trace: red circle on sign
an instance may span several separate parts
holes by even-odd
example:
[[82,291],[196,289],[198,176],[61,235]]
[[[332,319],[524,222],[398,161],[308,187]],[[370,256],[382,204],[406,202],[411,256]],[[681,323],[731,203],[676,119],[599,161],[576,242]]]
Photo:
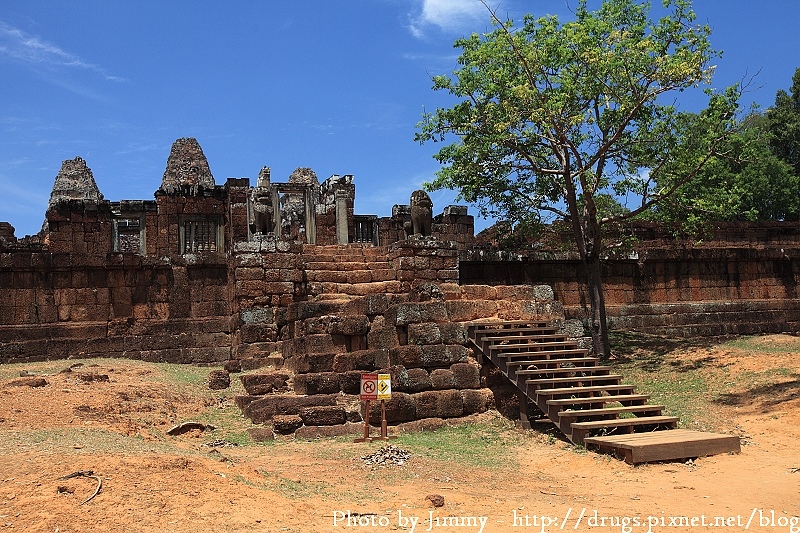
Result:
[[375,391],[375,382],[371,381],[365,381],[363,385],[363,391],[366,393],[371,393]]

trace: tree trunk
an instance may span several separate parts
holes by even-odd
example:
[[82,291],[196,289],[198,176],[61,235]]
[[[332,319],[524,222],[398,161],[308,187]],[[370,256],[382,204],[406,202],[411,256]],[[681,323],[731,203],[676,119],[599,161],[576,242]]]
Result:
[[589,323],[595,356],[605,359],[610,357],[610,343],[608,333],[607,321],[605,303],[601,275],[601,266],[600,259],[587,254],[583,259],[584,266],[586,270],[587,284],[591,309],[591,313]]

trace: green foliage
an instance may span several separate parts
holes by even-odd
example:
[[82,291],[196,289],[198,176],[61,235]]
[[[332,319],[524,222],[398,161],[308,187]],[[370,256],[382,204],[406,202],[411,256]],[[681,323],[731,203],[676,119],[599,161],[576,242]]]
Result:
[[[586,265],[595,353],[608,353],[607,341],[599,342],[605,335],[605,314],[598,262],[605,246],[603,226],[639,215],[694,178],[716,153],[735,122],[738,88],[710,97],[708,109],[700,114],[682,113],[668,103],[668,95],[709,83],[717,53],[709,47],[709,26],[697,25],[689,0],[666,0],[664,4],[671,14],[656,21],[649,20],[649,4],[631,0],[605,0],[599,10],[591,13],[583,0],[578,3],[575,20],[561,24],[556,17],[525,17],[520,28],[493,17],[497,29],[487,34],[471,36],[455,42],[462,52],[453,76],[435,76],[433,89],[448,92],[459,100],[454,106],[423,115],[416,138],[420,142],[448,142],[434,157],[443,165],[428,189],[451,188],[459,191],[460,198],[476,205],[482,214],[527,225],[555,218],[569,219],[579,255]],[[640,197],[641,204],[633,209],[604,212],[597,198],[619,202],[619,198]]]
[[[455,134],[458,140],[443,147],[435,156],[444,166],[428,188],[457,188],[462,199],[477,204],[483,214],[527,223],[542,219],[543,213],[575,217],[585,226],[598,216],[597,198],[638,194],[647,202],[659,199],[667,190],[654,189],[656,176],[664,175],[678,182],[704,164],[733,112],[734,96],[712,98],[712,106],[702,117],[678,112],[672,105],[662,105],[660,96],[672,91],[681,91],[709,81],[713,68],[709,63],[716,55],[708,43],[709,27],[693,25],[694,15],[687,1],[666,2],[674,9],[671,15],[653,23],[647,19],[647,5],[631,0],[606,0],[598,12],[589,12],[581,1],[574,21],[561,25],[556,17],[525,17],[523,27],[515,28],[509,20],[487,35],[475,35],[455,42],[462,52],[455,76],[435,76],[433,89],[447,91],[462,100],[451,108],[424,115],[416,140],[442,142]],[[631,211],[611,214],[608,218],[632,216]]]
[[795,176],[800,174],[800,67],[795,72],[790,94],[783,90],[778,91],[774,106],[767,111],[768,127],[771,134],[770,146],[775,154],[782,160],[793,166]]
[[774,105],[764,115],[753,111],[744,119],[734,133],[723,140],[715,154],[698,174],[696,179],[682,185],[670,199],[654,209],[652,214],[654,219],[679,223],[681,230],[693,233],[700,232],[712,221],[800,220],[800,68],[795,73],[790,93],[779,91]]
[[698,174],[697,178],[681,186],[673,196],[654,209],[654,219],[679,223],[682,229],[691,233],[699,232],[708,222],[716,221],[797,220],[800,216],[800,177],[794,173],[792,167],[774,154],[769,145],[770,136],[764,116],[754,113],[747,117],[740,128],[721,143],[719,151]]

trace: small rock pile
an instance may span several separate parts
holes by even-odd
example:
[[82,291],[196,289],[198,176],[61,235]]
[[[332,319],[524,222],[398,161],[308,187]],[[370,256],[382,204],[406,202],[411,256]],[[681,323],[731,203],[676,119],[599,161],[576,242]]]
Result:
[[388,445],[371,454],[361,457],[367,465],[381,465],[392,464],[401,466],[411,458],[411,453],[407,451],[392,445]]

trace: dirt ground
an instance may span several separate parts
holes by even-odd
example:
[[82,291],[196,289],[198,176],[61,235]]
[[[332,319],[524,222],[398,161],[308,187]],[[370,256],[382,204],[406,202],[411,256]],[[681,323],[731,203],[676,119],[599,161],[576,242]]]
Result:
[[[218,411],[220,423],[248,427],[230,403],[235,390],[217,394],[201,386],[181,387],[157,365],[123,360],[99,360],[63,372],[73,361],[1,366],[0,371],[0,531],[53,532],[113,531],[160,532],[485,531],[681,531],[713,529],[800,532],[800,341],[793,337],[773,336],[761,339],[760,350],[721,345],[674,350],[666,356],[671,368],[689,373],[699,369],[723,377],[722,392],[703,404],[707,426],[742,436],[742,453],[676,462],[635,466],[576,448],[541,431],[518,431],[497,415],[485,414],[479,423],[495,432],[490,448],[477,447],[475,437],[453,456],[426,449],[416,436],[402,436],[391,443],[401,448],[415,447],[410,460],[403,465],[369,466],[361,457],[380,448],[384,443],[354,443],[348,438],[225,445],[219,429],[209,433],[196,430],[172,438],[165,433],[174,424]],[[32,387],[18,384],[23,371],[45,378],[48,386]],[[433,493],[444,496],[445,506],[435,509],[425,497]],[[59,477],[91,469],[97,477]],[[88,503],[98,484],[102,480],[102,489]]]

